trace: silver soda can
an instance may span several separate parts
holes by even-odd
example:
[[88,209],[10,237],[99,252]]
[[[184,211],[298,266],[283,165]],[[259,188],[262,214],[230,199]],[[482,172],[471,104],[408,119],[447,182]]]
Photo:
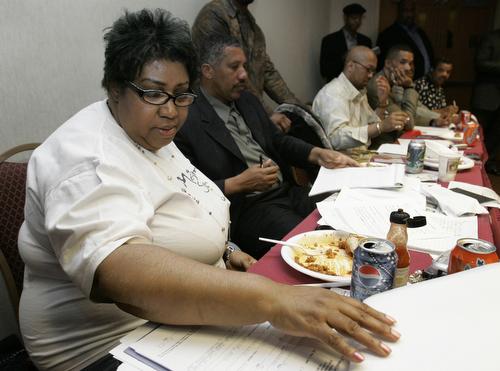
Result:
[[425,155],[426,145],[424,140],[412,140],[408,146],[407,156],[405,169],[407,173],[411,173],[413,174],[422,172],[424,167],[424,161]]
[[367,238],[360,241],[358,246],[355,250],[354,253],[350,296],[362,301],[372,295],[388,290],[392,288],[398,260],[394,244],[387,240],[375,238]]

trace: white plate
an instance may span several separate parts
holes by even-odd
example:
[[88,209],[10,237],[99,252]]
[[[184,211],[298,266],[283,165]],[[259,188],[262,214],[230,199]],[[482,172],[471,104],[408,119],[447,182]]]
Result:
[[463,133],[459,132],[457,137],[457,133],[452,130],[445,128],[431,127],[427,127],[415,126],[414,129],[420,131],[424,135],[429,135],[439,137],[443,139],[449,140],[453,142],[463,142]]
[[[289,266],[298,271],[312,277],[331,282],[343,282],[350,285],[351,280],[351,276],[337,276],[329,275],[310,270],[302,266],[295,262],[294,257],[294,252],[292,248],[287,246],[282,246],[281,251],[281,255],[284,260]],[[296,243],[305,236],[325,236],[332,235],[335,237],[346,237],[350,234],[344,231],[326,230],[317,230],[315,231],[307,232],[296,235],[287,240],[289,242]]]
[[[472,168],[475,164],[473,160],[467,157],[463,156],[462,156],[460,160],[460,165],[459,163],[458,169],[459,171],[468,169]],[[432,169],[438,170],[439,166],[439,163],[440,162],[426,159],[424,161],[424,165]]]

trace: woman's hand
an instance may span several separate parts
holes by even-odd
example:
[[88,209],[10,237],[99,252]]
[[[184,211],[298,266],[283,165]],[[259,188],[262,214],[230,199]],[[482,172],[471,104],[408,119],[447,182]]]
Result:
[[229,256],[228,260],[226,261],[226,265],[227,269],[237,271],[247,271],[257,260],[251,256],[242,251],[233,251]]
[[354,299],[338,295],[331,291],[319,288],[305,287],[281,286],[276,296],[277,308],[275,317],[271,321],[273,326],[291,335],[302,336],[318,339],[349,358],[353,362],[362,362],[365,358],[355,347],[349,344],[345,336],[349,336],[378,355],[385,357],[390,354],[391,350],[385,343],[375,337],[376,335],[390,341],[397,341],[401,335],[391,327],[396,321],[388,316]]

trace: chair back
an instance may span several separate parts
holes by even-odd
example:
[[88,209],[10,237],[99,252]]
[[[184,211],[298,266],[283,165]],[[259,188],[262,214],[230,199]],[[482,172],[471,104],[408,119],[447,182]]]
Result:
[[40,144],[36,143],[32,143],[15,147],[1,154],[0,155],[0,268],[10,296],[16,314],[23,285],[24,263],[20,257],[17,243],[19,230],[24,220],[24,213],[25,195],[27,163],[6,162],[7,159],[16,154],[25,151],[34,149]]

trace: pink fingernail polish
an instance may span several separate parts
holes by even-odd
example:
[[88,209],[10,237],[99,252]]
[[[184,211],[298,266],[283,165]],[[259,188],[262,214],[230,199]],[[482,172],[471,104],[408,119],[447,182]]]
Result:
[[355,361],[361,362],[365,360],[365,358],[361,353],[357,352],[356,351],[353,355],[353,357],[357,360]]
[[396,319],[395,319],[389,315],[385,314],[385,317],[391,321],[393,323],[397,322],[396,321]]
[[397,331],[395,329],[391,329],[391,333],[398,338],[400,338],[401,334]]
[[386,354],[390,354],[392,350],[384,343],[381,343],[380,346],[386,353]]

